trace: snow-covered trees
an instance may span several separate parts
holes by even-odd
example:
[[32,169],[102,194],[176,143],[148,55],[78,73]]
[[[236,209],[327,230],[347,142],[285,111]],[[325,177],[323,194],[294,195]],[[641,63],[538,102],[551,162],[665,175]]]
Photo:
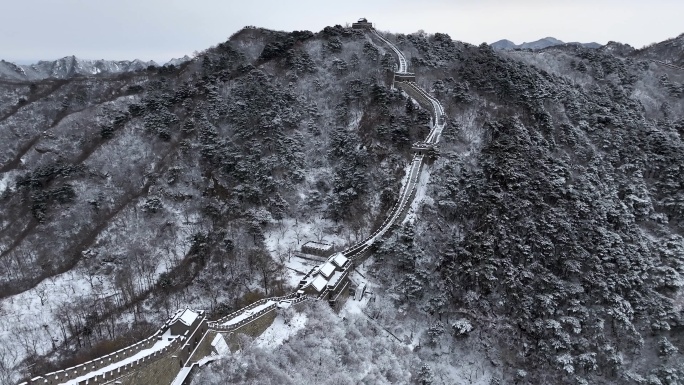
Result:
[[[682,321],[672,302],[678,295],[681,271],[673,267],[680,253],[671,251],[673,236],[679,240],[678,198],[681,187],[676,170],[684,148],[667,123],[650,120],[639,103],[629,97],[644,69],[609,55],[580,48],[555,55],[546,54],[547,66],[541,69],[495,54],[488,46],[464,46],[452,71],[430,80],[436,91],[445,92],[447,110],[468,112],[470,100],[479,100],[475,121],[462,119],[463,124],[482,126],[481,136],[446,136],[436,170],[432,175],[434,203],[424,207],[417,223],[429,222],[417,233],[415,247],[421,249],[425,259],[439,260],[440,282],[426,281],[420,308],[432,315],[441,309],[452,318],[449,324],[455,326],[460,318],[475,326],[491,315],[504,318],[496,327],[505,350],[520,352],[508,360],[508,368],[522,368],[520,377],[511,369],[504,377],[512,382],[573,382],[621,381],[631,359],[650,363],[657,352],[668,350],[665,343],[656,343],[650,333],[666,333]],[[417,54],[412,58],[417,71],[429,75],[439,49],[428,37],[416,34],[407,39]],[[577,73],[567,74],[561,61],[573,56],[593,79],[584,87],[574,83],[575,77],[587,80],[580,65],[574,65]],[[661,380],[670,369],[649,373],[646,364],[637,371]],[[406,272],[400,287],[410,288],[416,272]],[[658,112],[665,120],[674,120],[669,109]],[[380,249],[394,251],[397,243],[388,242]],[[437,300],[446,293],[446,306]],[[643,91],[659,96],[660,90]],[[528,61],[543,63],[541,58]]]
[[433,385],[435,380],[431,369],[429,365],[425,364],[423,364],[420,369],[418,373],[417,384],[422,385]]
[[[44,310],[40,323],[50,326],[34,336],[43,344],[29,353],[46,354],[53,349],[66,353],[75,346],[83,349],[103,338],[115,338],[128,330],[128,324],[156,323],[177,306],[203,307],[218,317],[258,297],[289,291],[278,256],[267,253],[275,231],[291,223],[335,219],[340,225],[331,229],[316,229],[319,240],[329,230],[350,241],[363,236],[393,203],[403,167],[410,157],[407,147],[395,154],[395,142],[404,147],[420,128],[403,127],[405,100],[399,92],[385,85],[380,50],[361,33],[335,25],[317,34],[305,31],[286,33],[246,27],[227,41],[198,54],[196,59],[178,66],[157,67],[119,77],[86,78],[19,86],[9,99],[26,98],[16,111],[1,106],[0,137],[4,156],[0,157],[0,263],[5,273],[0,279],[0,295],[5,297],[24,292],[46,280],[64,285],[63,276],[73,269],[87,281],[84,292],[72,293],[82,308],[93,307],[103,296],[114,299],[97,315],[81,322]],[[52,297],[36,296],[40,308],[62,304]],[[28,306],[19,313],[18,319],[39,322]],[[413,126],[425,125],[424,114],[413,112],[410,119]],[[377,135],[376,124],[391,126],[391,135]],[[34,374],[50,371],[44,366],[33,365]],[[40,333],[60,336],[54,340],[40,337]],[[13,127],[28,127],[18,136]],[[385,190],[384,205],[376,204]]]
[[254,344],[245,346],[241,352],[215,365],[202,370],[192,383],[211,384],[233,383],[238,384],[296,384],[317,383],[335,385],[409,383],[419,375],[412,369],[418,366],[416,359],[406,347],[398,345],[395,340],[388,338],[386,334],[378,332],[377,328],[363,315],[355,315],[342,319],[333,313],[327,304],[314,302],[308,307],[306,329],[293,336],[284,344],[272,349],[259,347]]
[[348,218],[355,213],[363,212],[363,202],[359,199],[366,191],[366,170],[368,156],[356,133],[340,126],[331,133],[331,149],[328,156],[332,163],[338,165],[335,169],[332,184],[332,193],[329,204],[329,215],[336,221],[344,218]]
[[[326,215],[357,240],[375,227],[394,201],[412,143],[426,137],[430,115],[385,83],[395,59],[360,32],[334,25],[316,34],[304,30],[287,33],[248,28],[180,67],[154,68],[120,78],[84,79],[20,86],[4,95],[0,123],[0,213],[0,296],[26,294],[15,314],[27,323],[45,316],[10,339],[29,355],[97,346],[97,340],[127,335],[130,320],[142,330],[171,309],[190,304],[221,315],[249,301],[285,290],[282,266],[267,253],[273,227]],[[680,340],[684,213],[682,135],[682,79],[677,75],[659,76],[651,66],[602,51],[568,47],[540,58],[513,60],[484,44],[478,47],[453,41],[448,35],[418,33],[393,37],[409,59],[420,83],[443,99],[449,118],[426,203],[374,256],[391,273],[379,275],[389,297],[377,302],[419,314],[425,333],[413,326],[426,351],[491,337],[502,357],[504,383],[600,382],[675,383],[682,377]],[[315,349],[325,339],[302,339],[307,345],[284,348],[281,356],[250,350],[225,376],[242,383],[350,383],[439,383],[444,367],[402,356],[403,350],[374,339],[358,338],[375,332],[371,324],[354,319],[350,328],[314,325],[312,330],[340,343]],[[346,368],[333,376],[316,368],[304,379],[284,369],[302,354],[304,366]],[[21,359],[0,351],[0,377]],[[52,293],[69,290],[76,301],[68,308]],[[82,292],[64,282],[83,278]],[[56,307],[32,317],[31,306],[47,308]],[[389,312],[374,304],[374,316]]]
[[472,325],[468,320],[464,318],[460,318],[455,321],[451,324],[453,331],[456,336],[464,336],[468,334],[473,330],[473,326]]

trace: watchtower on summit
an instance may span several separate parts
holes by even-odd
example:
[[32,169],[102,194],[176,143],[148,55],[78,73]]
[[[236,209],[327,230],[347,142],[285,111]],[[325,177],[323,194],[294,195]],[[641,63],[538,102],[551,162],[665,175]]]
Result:
[[367,30],[373,29],[373,24],[369,22],[368,22],[366,18],[360,18],[357,22],[352,24],[352,28],[355,29],[369,29]]

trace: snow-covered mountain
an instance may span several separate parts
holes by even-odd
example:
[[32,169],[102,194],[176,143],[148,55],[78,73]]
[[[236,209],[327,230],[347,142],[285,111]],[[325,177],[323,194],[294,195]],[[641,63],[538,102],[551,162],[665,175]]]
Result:
[[668,39],[662,42],[652,44],[635,51],[634,56],[645,59],[651,59],[661,61],[682,67],[684,67],[684,33],[674,38]]
[[509,40],[503,39],[489,45],[494,49],[499,50],[528,49],[537,50],[553,46],[565,44],[570,44],[581,45],[587,48],[598,48],[602,46],[596,42],[587,43],[571,42],[567,43],[552,37],[547,37],[531,42],[525,42],[521,44],[516,44]]
[[628,55],[634,53],[635,49],[630,45],[612,41],[609,41],[608,43],[600,48],[601,52],[610,53],[615,55],[622,56]]
[[74,56],[69,56],[52,61],[39,61],[38,63],[27,65],[19,65],[2,60],[0,60],[0,78],[19,80],[40,80],[49,78],[62,79],[70,78],[76,76],[82,76],[102,74],[112,74],[126,72],[136,71],[144,69],[151,65],[158,65],[154,61],[128,60],[119,61],[105,60],[92,60],[80,59]]
[[193,59],[187,55],[186,55],[180,58],[174,58],[170,60],[165,64],[163,65],[167,66],[174,65],[174,66],[178,66],[191,60]]
[[[684,155],[684,70],[646,60],[669,61],[682,56],[682,37],[638,50],[615,42],[595,50],[579,45],[543,46],[560,42],[551,38],[525,45],[534,51],[488,49],[456,41],[446,34],[383,34],[383,38],[398,46],[422,88],[442,102],[447,124],[440,138],[436,159],[422,169],[407,219],[351,274],[357,289],[337,315],[322,300],[277,312],[273,327],[254,342],[241,338],[241,354],[200,368],[193,384],[422,383],[637,385],[680,382],[684,377],[684,219],[683,175]],[[130,72],[123,76],[93,76],[145,67],[151,63],[88,61],[70,58],[24,66],[0,61],[0,267],[0,385],[14,384],[112,352],[150,336],[177,308],[206,309],[209,319],[218,319],[260,299],[290,293],[319,262],[298,253],[306,241],[326,242],[340,251],[366,238],[382,225],[408,180],[414,144],[431,133],[431,115],[387,79],[397,62],[396,54],[374,34],[337,25],[318,31],[284,32],[248,27],[192,58],[172,59],[163,70]],[[151,372],[177,361],[169,351],[148,365]],[[517,47],[514,42],[500,41],[499,47]]]

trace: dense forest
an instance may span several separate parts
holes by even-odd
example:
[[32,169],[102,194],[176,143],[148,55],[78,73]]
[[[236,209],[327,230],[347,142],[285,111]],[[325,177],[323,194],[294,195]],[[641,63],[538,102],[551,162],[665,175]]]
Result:
[[[276,32],[249,26],[185,63],[113,75],[27,82],[0,79],[0,299],[0,384],[74,364],[145,337],[178,308],[206,309],[216,318],[256,299],[292,290],[287,262],[304,240],[326,240],[342,248],[372,232],[396,199],[412,144],[428,134],[431,115],[390,85],[395,60],[388,50],[361,32],[337,26],[317,31]],[[375,301],[360,314],[335,315],[316,304],[305,308],[309,327],[274,351],[247,343],[239,362],[214,364],[199,374],[200,383],[259,383],[253,373],[268,373],[279,384],[319,380],[323,371],[307,371],[307,357],[320,357],[350,376],[332,375],[325,383],[482,383],[673,384],[684,382],[682,359],[684,236],[684,71],[649,61],[659,56],[660,44],[640,50],[562,46],[536,51],[496,52],[485,44],[479,46],[453,41],[449,35],[421,33],[386,35],[408,58],[420,84],[443,102],[448,118],[436,161],[424,171],[421,195],[404,225],[362,267],[374,282]],[[375,345],[377,362],[370,366],[357,352]]]
[[610,51],[571,46],[535,52],[496,53],[488,46],[460,46],[438,36],[396,36],[403,49],[414,53],[415,72],[431,78],[433,92],[447,102],[452,130],[444,136],[441,159],[435,164],[426,201],[419,210],[414,230],[386,247],[387,258],[396,261],[394,280],[404,279],[397,291],[420,312],[428,312],[438,325],[446,314],[461,314],[496,340],[503,365],[501,383],[606,383],[675,384],[684,380],[681,356],[683,319],[684,227],[684,169],[684,106],[681,89],[684,73],[644,61],[613,56]]

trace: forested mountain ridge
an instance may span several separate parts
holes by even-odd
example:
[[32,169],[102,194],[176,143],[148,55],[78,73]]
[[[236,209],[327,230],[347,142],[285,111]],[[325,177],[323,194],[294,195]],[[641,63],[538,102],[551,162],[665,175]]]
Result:
[[[0,130],[3,140],[0,235],[2,259],[3,340],[8,342],[4,378],[11,378],[40,355],[60,359],[61,352],[110,349],[146,335],[180,306],[204,308],[217,316],[264,296],[290,290],[282,262],[300,242],[300,238],[328,237],[342,247],[364,237],[394,202],[405,164],[410,160],[410,144],[428,132],[429,113],[418,111],[406,114],[406,98],[385,84],[386,68],[393,68],[393,58],[368,42],[364,35],[339,28],[329,28],[316,35],[308,31],[288,33],[249,28],[180,67],[161,67],[114,76],[28,83],[4,83]],[[40,359],[39,365],[30,365],[32,373],[46,373],[52,368]],[[282,238],[294,230],[296,241]]]
[[[429,116],[387,85],[387,72],[395,66],[392,56],[362,33],[337,26],[315,34],[301,30],[289,33],[247,28],[179,68],[165,67],[118,76],[2,85],[0,127],[4,155],[0,160],[0,234],[3,270],[2,380],[10,383],[20,375],[47,372],[51,362],[92,346],[92,355],[144,335],[178,306],[204,307],[217,315],[262,296],[286,290],[282,261],[293,246],[280,242],[286,228],[308,222],[341,243],[363,238],[393,201],[412,143],[428,133]],[[444,104],[449,121],[424,199],[400,234],[380,248],[372,265],[378,284],[378,304],[370,309],[376,321],[395,329],[412,324],[423,348],[415,352],[385,350],[386,358],[367,374],[366,383],[453,383],[466,380],[449,359],[465,348],[487,352],[486,379],[492,383],[676,383],[681,377],[682,280],[684,253],[682,246],[682,85],[684,74],[659,65],[574,46],[537,53],[496,53],[489,47],[454,42],[447,34],[388,35],[410,59],[411,69]],[[351,372],[363,362],[344,345],[337,354],[323,354],[330,344],[320,345],[321,354]],[[248,374],[269,362],[255,360],[246,352],[249,368],[226,373],[235,383],[267,383]],[[363,345],[362,322],[356,319],[353,326],[341,322],[335,326]],[[330,333],[316,332],[305,340],[308,349]],[[277,366],[267,366],[261,373],[277,373]]]
[[684,67],[684,34],[680,34],[679,36],[657,43],[653,43],[645,47],[635,51],[634,56],[641,58],[652,59],[676,65],[680,67]]
[[[396,267],[406,275],[404,287],[406,297],[423,300],[423,310],[435,315],[459,309],[499,337],[506,383],[674,383],[684,378],[678,351],[682,349],[684,242],[682,225],[684,176],[682,72],[581,47],[548,49],[541,53],[497,54],[484,45],[478,47],[466,46],[451,63],[414,60],[416,73],[425,76],[439,71],[432,88],[444,101],[453,98],[460,103],[446,107],[456,129],[450,141],[446,135],[431,181],[433,187],[417,221],[414,238],[404,254],[409,261]],[[407,51],[414,47],[423,58],[442,56],[446,45],[435,36],[433,42],[406,38]],[[407,247],[400,243],[387,249],[390,256]]]
[[[398,235],[379,248],[371,273],[380,284],[374,290],[383,303],[368,307],[374,321],[408,341],[419,338],[420,351],[390,353],[370,370],[345,343],[326,345],[332,332],[317,329],[273,351],[256,347],[218,369],[207,369],[197,383],[219,383],[227,379],[236,383],[296,383],[295,375],[314,382],[315,377],[297,369],[294,376],[281,367],[283,362],[306,363],[291,357],[308,354],[306,346],[319,344],[321,357],[339,357],[348,382],[335,378],[329,383],[460,383],[675,384],[684,379],[682,363],[684,308],[684,243],[682,221],[684,194],[684,111],[681,88],[684,74],[676,69],[603,50],[564,46],[532,52],[497,53],[485,44],[476,47],[452,41],[448,34],[389,35],[410,61],[420,83],[442,101],[451,121],[440,142],[440,157],[433,166],[424,200]],[[352,318],[352,324],[336,326],[352,336],[364,327],[365,318]],[[369,336],[365,343],[383,344]],[[409,375],[399,369],[411,367]]]

